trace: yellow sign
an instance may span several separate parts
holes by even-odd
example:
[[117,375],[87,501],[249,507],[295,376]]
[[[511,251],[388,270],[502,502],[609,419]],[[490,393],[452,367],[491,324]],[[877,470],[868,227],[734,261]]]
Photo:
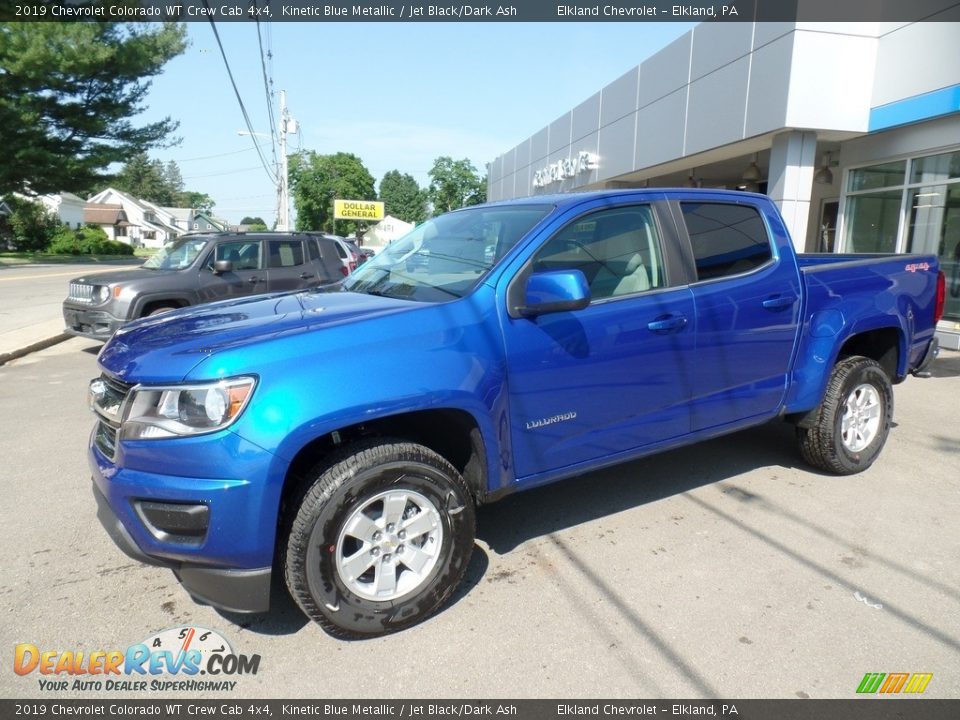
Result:
[[384,203],[377,201],[368,201],[344,200],[336,199],[334,202],[334,219],[369,220],[378,221],[384,219]]

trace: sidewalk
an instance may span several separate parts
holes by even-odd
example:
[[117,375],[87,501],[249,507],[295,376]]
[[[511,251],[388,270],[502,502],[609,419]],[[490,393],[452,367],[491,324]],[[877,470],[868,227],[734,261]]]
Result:
[[0,330],[0,365],[63,341],[72,337],[64,332],[64,321],[59,317],[53,320],[48,320],[14,329]]

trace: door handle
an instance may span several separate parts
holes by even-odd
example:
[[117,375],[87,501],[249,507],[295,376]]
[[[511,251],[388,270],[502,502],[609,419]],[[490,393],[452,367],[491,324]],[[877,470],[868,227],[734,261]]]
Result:
[[257,277],[251,277],[246,281],[252,284],[256,284],[257,283],[261,280]]
[[772,310],[781,310],[790,307],[795,303],[797,298],[791,295],[777,295],[769,298],[763,301],[762,305],[765,309]]
[[682,315],[669,315],[650,322],[647,325],[648,329],[655,332],[670,332],[675,330],[679,330],[686,326],[687,322],[686,316]]
[[300,279],[307,280],[314,278],[312,277],[314,276],[310,274],[305,272],[299,275]]

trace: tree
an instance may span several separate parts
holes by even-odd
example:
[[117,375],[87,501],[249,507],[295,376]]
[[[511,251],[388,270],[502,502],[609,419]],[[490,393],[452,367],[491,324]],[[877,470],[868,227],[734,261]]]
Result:
[[179,200],[184,191],[184,182],[179,167],[175,161],[171,160],[166,165],[163,170],[163,175],[166,187],[170,189],[175,200]]
[[113,184],[116,188],[133,196],[165,207],[193,208],[210,215],[215,203],[207,193],[185,190],[180,168],[175,161],[168,161],[165,166],[160,160],[149,160],[146,153],[137,153],[125,164],[115,178]]
[[180,207],[194,208],[198,211],[208,215],[212,215],[215,204],[213,200],[208,194],[195,191],[184,191],[179,194],[179,198],[177,204]]
[[393,170],[385,174],[380,183],[379,190],[380,199],[385,205],[385,213],[411,223],[418,224],[426,218],[426,210],[427,196],[425,191],[421,189],[414,178],[408,174],[401,175],[399,171]]
[[[357,155],[340,152],[333,155],[319,155],[312,152],[303,155],[291,156],[289,164],[289,175],[294,203],[297,213],[297,230],[333,230],[333,199],[368,200],[376,199],[373,177]],[[337,220],[336,230],[344,234],[354,233],[360,222]]]
[[9,240],[12,249],[23,251],[39,251],[46,250],[54,237],[63,226],[55,214],[49,211],[42,203],[19,197],[7,197],[6,202],[12,211],[8,219],[9,228],[11,236]]
[[146,200],[162,206],[173,206],[179,191],[170,186],[166,169],[160,160],[150,160],[145,153],[137,153],[121,169],[113,183],[116,188],[131,195],[136,198]]
[[245,216],[240,222],[241,225],[262,225],[266,228],[266,222],[262,218],[258,216],[254,217],[249,216]]
[[35,23],[0,23],[0,145],[4,150],[4,160],[0,165],[0,195],[16,192],[38,194],[68,190],[82,194],[104,184],[108,166],[151,148],[164,145],[178,125],[169,118],[138,126],[130,119],[142,112],[151,77],[160,73],[165,63],[185,50],[185,28],[181,23],[39,22]]
[[467,158],[455,161],[448,156],[441,156],[436,159],[429,175],[431,179],[428,195],[433,207],[434,214],[438,214],[459,208],[477,204],[485,201],[486,195],[485,181],[477,175],[477,170]]

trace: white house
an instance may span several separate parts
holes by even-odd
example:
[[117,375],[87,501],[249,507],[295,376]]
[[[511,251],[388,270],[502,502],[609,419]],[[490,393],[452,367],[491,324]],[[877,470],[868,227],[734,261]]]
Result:
[[363,236],[364,245],[374,247],[382,247],[405,235],[414,229],[415,225],[401,220],[387,214],[380,222],[366,230]]
[[57,216],[61,222],[74,229],[81,227],[84,223],[84,212],[85,200],[69,192],[62,193],[42,195],[37,198],[47,210]]
[[112,188],[108,188],[89,199],[88,206],[92,204],[104,204],[121,205],[128,221],[127,236],[117,238],[135,245],[142,245],[149,248],[159,248],[187,231],[186,229],[178,227],[174,215],[165,209],[143,200],[137,200],[128,194]]

